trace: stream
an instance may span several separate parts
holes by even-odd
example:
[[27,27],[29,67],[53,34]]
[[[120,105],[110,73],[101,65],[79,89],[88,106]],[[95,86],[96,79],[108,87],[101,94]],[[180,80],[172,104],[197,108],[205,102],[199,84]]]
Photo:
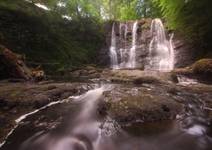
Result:
[[[113,93],[121,85],[103,84],[105,85],[97,84],[94,88],[79,96],[71,97],[62,101],[52,103],[40,109],[24,115],[15,121],[17,121],[17,125],[8,136],[5,142],[1,146],[0,150],[70,150],[153,150],[211,150],[212,146],[211,127],[210,120],[208,120],[204,110],[204,103],[197,98],[198,97],[194,93],[192,97],[183,92],[174,96],[177,99],[183,103],[184,108],[182,113],[177,115],[175,120],[170,121],[168,120],[152,122],[139,122],[139,121],[132,123],[129,122],[123,126],[109,115],[107,113],[102,115],[99,110],[104,108],[99,107],[104,99],[104,93],[106,92]],[[150,90],[156,87],[149,86],[142,87]],[[192,100],[184,100],[188,98]]]

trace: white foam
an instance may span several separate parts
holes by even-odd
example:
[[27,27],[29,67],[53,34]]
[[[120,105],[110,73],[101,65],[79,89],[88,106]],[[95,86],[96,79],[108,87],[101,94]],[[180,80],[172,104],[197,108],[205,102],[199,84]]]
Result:
[[188,134],[195,135],[199,136],[205,134],[206,130],[207,129],[203,126],[199,125],[195,125],[193,126],[186,130],[188,131],[186,131]]
[[0,143],[0,149],[6,142],[6,141],[8,138],[14,131],[19,125],[20,122],[25,119],[29,116],[36,113],[49,107],[54,105],[59,104],[66,102],[70,99],[76,99],[80,97],[81,96],[71,96],[67,99],[65,99],[61,101],[58,101],[52,102],[44,106],[39,109],[37,109],[29,113],[25,114],[21,116],[17,119],[15,120],[16,124],[14,128],[12,129],[11,130],[7,135],[2,143]]
[[198,81],[194,79],[188,78],[183,76],[179,76],[177,77],[180,85],[186,85],[184,86],[188,85],[191,85],[198,84]]

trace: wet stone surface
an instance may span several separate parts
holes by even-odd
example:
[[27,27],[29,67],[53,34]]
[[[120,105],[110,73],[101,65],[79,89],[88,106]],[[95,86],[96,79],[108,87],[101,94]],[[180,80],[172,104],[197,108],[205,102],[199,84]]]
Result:
[[[141,78],[139,84],[133,84],[133,80],[138,78],[132,73],[127,76],[122,73],[127,71],[125,71],[121,71],[115,76],[120,79],[120,75],[130,80],[130,82],[113,84],[108,80],[106,85],[110,87],[106,89],[98,100],[98,105],[94,105],[89,103],[97,95],[91,95],[87,97],[82,96],[84,100],[77,102],[73,98],[66,101],[61,101],[66,97],[80,95],[90,90],[101,86],[104,81],[100,79],[92,80],[99,84],[85,83],[41,83],[37,84],[25,83],[14,83],[2,82],[0,85],[0,111],[1,115],[0,119],[1,127],[1,139],[4,139],[9,132],[16,125],[15,120],[23,114],[33,111],[38,108],[41,108],[54,101],[60,102],[52,105],[30,115],[20,122],[11,135],[7,138],[6,143],[1,150],[10,150],[20,146],[24,141],[28,143],[35,142],[34,139],[44,139],[41,145],[44,146],[45,141],[48,142],[54,140],[61,141],[63,137],[72,136],[88,144],[87,146],[95,146],[97,131],[101,130],[101,134],[105,134],[103,138],[101,150],[111,149],[122,150],[124,142],[129,146],[142,146],[137,143],[141,143],[147,150],[151,149],[150,143],[154,141],[151,137],[158,137],[163,144],[167,139],[181,136],[185,143],[181,140],[172,141],[172,144],[168,144],[166,149],[175,146],[179,148],[176,144],[181,144],[186,146],[182,150],[187,150],[191,142],[195,145],[193,148],[195,150],[209,150],[210,146],[212,110],[212,86],[203,84],[179,83],[170,82],[170,75],[166,74],[158,76],[160,82],[147,82],[145,77],[140,75]],[[90,107],[91,115],[98,116],[79,124],[75,120],[84,110]],[[200,146],[196,145],[200,139],[191,136],[197,136],[203,138],[205,149]],[[81,133],[76,135],[72,133],[75,129],[76,123],[81,129]],[[101,74],[109,79],[114,78],[113,72]],[[167,146],[162,146],[157,142],[153,144],[161,150]],[[88,107],[83,106],[86,101],[88,102]],[[90,135],[94,136],[95,138],[90,139]],[[114,144],[111,140],[118,141]],[[116,138],[122,135],[122,138]],[[90,133],[90,130],[95,133]],[[144,140],[146,137],[148,140]],[[93,144],[91,141],[95,141]]]

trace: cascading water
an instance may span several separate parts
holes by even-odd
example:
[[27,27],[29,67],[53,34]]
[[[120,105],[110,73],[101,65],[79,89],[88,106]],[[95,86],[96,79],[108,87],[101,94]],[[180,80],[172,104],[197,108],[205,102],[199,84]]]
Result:
[[111,39],[110,54],[111,64],[111,68],[116,69],[120,68],[119,67],[118,62],[118,58],[116,48],[116,40],[115,27],[115,23],[113,23],[112,31],[111,35]]
[[127,64],[128,56],[128,50],[126,46],[127,46],[127,37],[128,27],[126,23],[121,23],[120,26],[120,31],[119,29],[120,37],[120,41],[123,41],[121,47],[119,51],[120,55],[120,65],[119,63],[120,68],[126,68]]
[[174,68],[175,60],[175,56],[174,52],[173,43],[174,33],[172,33],[170,37],[169,43],[170,45],[170,69],[173,70]]
[[[128,24],[126,23],[120,23],[119,28],[119,33],[120,37],[119,41],[123,41],[121,42],[120,42],[119,46],[117,46],[117,42],[115,30],[115,23],[113,24],[111,38],[110,54],[111,62],[111,68],[115,69],[124,68],[135,68],[136,66],[136,51],[137,45],[136,47],[138,35],[137,34],[138,25],[138,21],[137,21],[133,23],[132,30],[132,41],[130,49],[127,45],[128,40],[127,42]],[[118,56],[120,56],[120,59],[118,59]],[[121,61],[118,61],[119,60]]]
[[131,22],[119,23],[119,33],[116,34],[115,26],[115,22],[112,27],[111,41],[110,52],[111,64],[111,68],[116,69],[133,68],[145,66],[144,70],[149,70],[168,71],[173,70],[175,61],[174,58],[175,58],[174,54],[173,41],[174,34],[170,34],[169,40],[167,39],[164,26],[161,20],[157,18],[157,19],[152,20],[151,27],[151,31],[152,39],[149,45],[149,49],[146,49],[146,45],[147,34],[145,30],[144,33],[140,34],[137,32],[140,27],[141,23],[139,21]]
[[[49,133],[39,132],[34,135],[30,138],[23,142],[21,146],[20,145],[20,150],[36,150],[40,149],[45,150],[81,150],[99,150],[98,148],[101,141],[101,131],[100,126],[101,122],[99,121],[98,120],[97,108],[99,103],[99,101],[102,95],[105,90],[109,90],[113,86],[102,86],[102,87],[95,89],[89,91],[83,95],[75,98],[74,99],[73,101],[77,104],[78,103],[82,103],[82,105],[81,110],[76,118],[71,122],[69,122],[67,118],[68,122],[64,125],[62,130],[60,129],[56,132]],[[62,102],[61,105],[63,105],[64,104]],[[73,119],[72,116],[71,119]],[[56,133],[59,132],[59,134]],[[64,133],[66,134],[61,134]]]
[[136,66],[136,46],[137,36],[138,22],[137,21],[133,24],[133,28],[132,33],[133,31],[132,35],[133,33],[132,46],[129,53],[129,59],[127,65],[128,68],[135,68]]
[[171,36],[169,41],[167,40],[164,27],[162,21],[159,19],[153,19],[151,25],[151,29],[152,39],[150,43],[149,49],[150,59],[150,68],[151,70],[168,71],[173,70],[174,66],[174,52],[172,40],[173,38],[173,33]]

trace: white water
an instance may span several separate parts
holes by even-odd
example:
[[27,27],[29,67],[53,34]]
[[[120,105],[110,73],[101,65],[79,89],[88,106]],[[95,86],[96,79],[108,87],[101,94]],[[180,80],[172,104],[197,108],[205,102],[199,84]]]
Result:
[[195,125],[191,127],[186,130],[186,131],[188,134],[200,136],[206,133],[206,128],[204,126],[200,125]]
[[111,41],[110,52],[111,66],[112,69],[119,69],[118,60],[118,58],[116,48],[116,40],[115,27],[115,23],[113,23],[112,31],[111,36]]
[[[110,52],[111,64],[111,68],[115,69],[126,68],[135,68],[136,66],[136,51],[137,45],[136,47],[138,35],[137,34],[138,25],[138,21],[137,21],[133,23],[132,30],[132,43],[131,48],[127,48],[127,40],[128,24],[126,23],[120,23],[119,28],[119,36],[120,34],[119,40],[122,41],[119,47],[117,47],[117,40],[115,32],[115,22],[112,27],[111,41]],[[119,62],[118,56],[120,56],[120,60]]]
[[20,121],[21,122],[28,117],[36,113],[54,105],[63,103],[68,102],[71,98],[73,102],[83,102],[83,104],[81,110],[79,114],[75,119],[74,123],[74,127],[69,131],[71,132],[70,136],[66,136],[57,141],[56,142],[54,138],[52,139],[50,138],[49,134],[45,134],[31,143],[33,138],[30,138],[22,144],[21,149],[28,149],[28,146],[38,143],[40,143],[44,142],[45,148],[55,150],[65,150],[68,148],[75,149],[76,145],[85,150],[89,149],[89,148],[85,141],[84,141],[77,137],[82,135],[89,139],[89,140],[93,146],[94,149],[96,150],[100,143],[101,139],[101,127],[100,129],[101,122],[96,121],[96,110],[98,105],[97,105],[102,95],[105,90],[111,90],[112,86],[102,86],[101,88],[97,88],[93,90],[91,90],[80,96],[70,97],[61,101],[59,101],[53,102],[41,108],[24,115],[20,117],[16,120],[17,125],[12,129],[8,135],[2,143],[0,143],[0,147],[1,147],[5,144],[7,139],[14,131],[19,125]]
[[136,66],[136,46],[137,36],[138,22],[136,21],[133,25],[133,30],[132,31],[133,37],[132,42],[132,46],[129,53],[129,59],[127,65],[128,68],[135,68]]
[[180,85],[185,85],[183,86],[192,85],[199,84],[197,80],[195,79],[188,78],[184,76],[180,75],[178,75],[177,78]]
[[[139,45],[143,44],[139,42],[139,38],[140,38],[137,32],[138,28],[138,21],[134,21],[132,26],[130,23],[120,23],[119,26],[119,38],[116,37],[115,22],[112,27],[111,40],[110,52],[111,64],[111,68],[116,69],[132,68],[132,69],[136,68],[141,60],[137,60],[136,54],[137,55],[141,55],[138,53]],[[173,40],[174,34],[170,34],[170,35],[169,39],[167,39],[164,26],[161,20],[159,19],[154,19],[151,24],[151,28],[152,40],[150,41],[149,48],[149,57],[147,57],[148,61],[146,66],[145,67],[146,71],[147,70],[170,71],[173,70],[175,62],[175,56],[173,44]],[[132,41],[131,45],[129,45],[128,34],[131,30],[132,34]]]
[[173,70],[174,66],[174,54],[173,41],[172,43],[173,38],[173,34],[171,35],[170,40],[167,40],[165,32],[165,29],[161,20],[159,19],[153,19],[151,25],[151,29],[152,39],[150,43],[149,49],[150,61],[150,68],[151,70],[168,71]]
[[76,98],[72,101],[78,103],[82,103],[82,108],[81,106],[80,111],[76,118],[71,122],[72,125],[68,125],[66,130],[66,134],[59,138],[54,139],[56,138],[55,137],[48,133],[43,135],[38,138],[32,138],[23,143],[21,147],[21,150],[28,150],[32,148],[33,149],[34,144],[36,145],[37,144],[42,145],[41,149],[56,150],[79,149],[84,150],[88,150],[91,148],[95,150],[99,150],[100,146],[101,146],[102,134],[102,128],[100,128],[101,122],[96,120],[98,120],[98,119],[96,111],[97,111],[98,104],[104,91],[109,90],[113,87],[111,86],[102,86],[102,87],[91,90],[80,96]]
[[128,28],[127,24],[123,23],[120,23],[119,29],[120,37],[120,41],[124,41],[120,44],[122,44],[120,50],[119,48],[120,58],[120,65],[119,63],[120,68],[125,68],[126,66],[127,60],[126,62],[127,58],[127,51],[126,47],[127,35]]
[[23,120],[32,115],[38,112],[48,108],[49,107],[53,106],[54,105],[61,104],[67,102],[71,99],[75,99],[79,97],[80,96],[71,96],[67,99],[65,99],[61,101],[61,100],[53,102],[50,103],[44,106],[39,109],[37,109],[33,111],[28,113],[21,116],[17,119],[15,120],[16,124],[14,128],[12,129],[11,130],[7,135],[2,143],[0,143],[0,149],[6,142],[6,141],[8,138],[15,130]]

